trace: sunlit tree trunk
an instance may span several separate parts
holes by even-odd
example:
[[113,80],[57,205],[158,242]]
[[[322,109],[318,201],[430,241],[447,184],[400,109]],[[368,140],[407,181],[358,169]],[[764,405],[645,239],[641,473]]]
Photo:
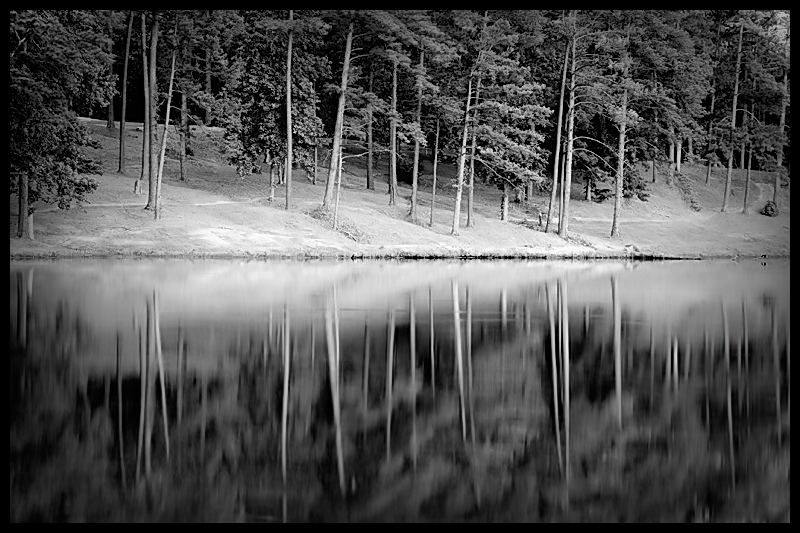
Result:
[[437,174],[438,154],[440,127],[440,120],[437,116],[436,123],[435,144],[434,148],[433,169],[432,191],[431,200],[430,225],[432,228],[434,221],[435,202],[436,192]]
[[[107,22],[108,26],[109,40],[108,50],[109,58],[109,78],[113,77],[114,73],[113,45],[114,38],[112,20],[113,22],[113,11],[109,9]],[[115,129],[114,118],[114,101],[112,95],[107,108],[108,115],[107,120],[107,129]]]
[[395,205],[396,201],[397,179],[397,122],[395,116],[397,109],[397,82],[398,62],[395,60],[393,64],[392,87],[392,97],[391,110],[392,116],[390,120],[390,148],[389,197],[389,205]]
[[481,81],[479,77],[476,87],[475,98],[473,104],[473,113],[472,130],[471,149],[469,175],[468,193],[467,198],[467,218],[466,227],[474,227],[473,207],[474,189],[474,173],[476,146],[476,132],[478,123],[477,106],[479,100]]
[[[617,172],[615,183],[615,195],[614,210],[611,233],[611,238],[617,238],[620,236],[619,223],[621,212],[624,175],[625,151],[625,139],[627,120],[626,121],[627,105],[627,86],[623,91],[621,111],[621,117],[619,127],[618,159]],[[627,67],[623,75],[627,77]],[[678,153],[681,153],[679,148]]]
[[[367,168],[366,173],[367,185],[367,189],[374,190],[374,179],[373,170],[374,166],[373,157],[373,106],[371,102],[367,104]],[[372,62],[370,65],[369,82],[369,92],[372,93],[373,89],[374,70]]]
[[292,55],[293,35],[291,25],[293,22],[293,10],[289,10],[289,23],[287,55],[286,94],[286,105],[287,127],[286,133],[287,139],[286,187],[286,202],[285,209],[290,211],[292,171],[293,164],[292,141],[293,141],[292,126],[291,84],[292,78]]
[[788,102],[787,83],[788,69],[784,68],[783,80],[781,90],[781,111],[779,125],[779,130],[781,137],[776,150],[776,164],[777,166],[775,176],[773,198],[773,203],[774,201],[778,210],[781,206],[781,174],[783,170],[784,141],[786,116],[786,110]]
[[[415,138],[414,147],[414,156],[412,174],[412,189],[410,214],[412,221],[416,221],[417,215],[417,196],[418,182],[419,160],[419,140]],[[422,84],[418,82],[417,107],[416,120],[421,129],[422,91]],[[424,67],[424,51],[420,50],[420,62],[419,66],[421,72]]]
[[328,174],[322,206],[326,211],[330,208],[333,198],[333,193],[334,185],[337,169],[337,160],[335,155],[339,153],[341,143],[343,126],[343,118],[350,63],[353,31],[353,23],[351,22],[349,26],[346,42],[338,106],[333,141],[331,163]]
[[549,232],[550,226],[553,222],[554,208],[558,188],[560,160],[561,136],[563,112],[564,96],[571,43],[568,40],[565,51],[564,63],[562,73],[562,78],[556,132],[556,140],[553,170],[553,184],[551,192],[546,225],[545,232]]
[[142,145],[142,161],[140,177],[136,181],[134,185],[134,194],[142,194],[142,181],[147,175],[149,181],[150,135],[150,101],[149,72],[147,54],[147,43],[146,16],[142,12],[141,19],[142,53],[143,75],[143,97],[144,105],[143,122]]
[[501,210],[500,217],[501,221],[507,221],[508,219],[509,192],[508,191],[508,183],[504,181],[503,184],[503,192],[501,202]]
[[458,161],[457,179],[456,180],[457,185],[455,202],[453,223],[451,233],[453,235],[458,235],[463,187],[464,169],[468,128],[471,95],[472,91],[472,79],[470,78],[468,84],[468,89],[466,97],[466,104],[461,143]]
[[744,203],[742,213],[747,215],[748,211],[749,192],[751,176],[752,160],[752,150],[753,152],[752,141],[749,146],[747,161],[746,179],[744,195]]
[[682,155],[682,147],[683,139],[679,137],[676,144],[676,158],[675,163],[676,173],[681,173]]
[[[715,59],[711,79],[711,98],[709,114],[709,121],[707,127],[707,145],[706,150],[710,152],[711,144],[711,134],[714,114],[716,91],[715,92],[716,78],[716,71],[719,61],[720,36],[722,23],[722,18],[719,18],[717,32],[715,51]],[[709,152],[708,157],[705,182],[707,186],[710,181],[713,158]]]
[[[161,185],[167,139],[173,87],[177,49],[173,50],[168,90],[167,107],[167,111],[165,115],[165,122],[159,159],[156,188],[156,196],[155,217],[156,221],[161,218]],[[177,28],[178,22],[176,18],[175,31],[175,36],[177,36]]]
[[180,124],[179,129],[179,153],[180,175],[180,181],[186,181],[186,139],[187,141],[186,131],[188,128],[188,113],[187,94],[186,89],[182,87],[180,92],[181,96]]
[[127,102],[127,82],[130,47],[133,19],[133,11],[128,12],[128,21],[126,37],[126,43],[123,69],[122,92],[122,107],[120,121],[119,163],[118,170],[119,173],[125,174],[126,170],[125,163],[125,130]]
[[740,30],[735,71],[735,78],[730,130],[730,144],[725,186],[723,197],[722,213],[726,210],[732,182],[733,148],[737,103],[739,88],[739,79],[741,58],[743,31],[744,21],[740,20]]
[[[576,45],[574,37],[571,42],[572,54],[570,84],[569,93],[570,97],[568,111],[567,142],[566,159],[564,177],[564,210],[560,213],[559,224],[559,236],[566,239],[568,235],[568,228],[569,206],[571,190],[573,152],[574,130],[575,102],[576,75],[575,52]],[[573,10],[573,21],[576,16]]]
[[149,65],[149,82],[150,96],[149,100],[150,106],[150,132],[149,155],[149,163],[150,173],[149,178],[148,201],[146,209],[155,209],[157,205],[156,187],[157,175],[157,160],[155,152],[157,144],[158,128],[158,96],[156,70],[157,62],[158,22],[158,16],[156,12],[152,12],[153,20],[151,31],[151,36]]

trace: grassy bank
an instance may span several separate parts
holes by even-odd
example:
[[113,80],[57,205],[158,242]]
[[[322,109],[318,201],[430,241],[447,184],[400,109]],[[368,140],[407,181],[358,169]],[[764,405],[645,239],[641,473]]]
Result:
[[[162,220],[154,222],[152,212],[143,210],[147,197],[133,194],[133,184],[141,169],[141,135],[138,124],[127,124],[128,175],[117,174],[118,130],[107,130],[103,121],[85,120],[102,147],[89,154],[100,161],[106,173],[96,177],[100,185],[85,204],[66,211],[40,204],[34,216],[35,242],[16,238],[17,198],[10,196],[10,258],[111,256],[128,257],[355,258],[624,258],[652,259],[790,255],[790,194],[786,189],[781,214],[771,219],[758,213],[772,194],[772,175],[754,171],[749,215],[740,214],[745,172],[735,171],[729,212],[720,213],[725,169],[714,169],[710,185],[705,185],[705,167],[685,165],[682,172],[694,191],[691,200],[675,185],[664,184],[664,175],[659,175],[647,202],[636,199],[623,201],[620,239],[609,239],[614,202],[585,202],[582,182],[573,183],[569,240],[565,240],[538,227],[538,213],[546,212],[550,193],[538,191],[531,206],[511,202],[509,222],[499,221],[501,192],[491,184],[475,183],[475,226],[467,229],[465,207],[459,236],[450,236],[455,191],[450,182],[456,171],[452,165],[440,165],[433,226],[429,226],[431,205],[431,164],[426,159],[420,181],[418,221],[409,219],[410,186],[400,183],[397,205],[388,206],[386,158],[378,163],[375,190],[367,190],[363,158],[350,158],[345,162],[337,228],[319,212],[328,168],[320,167],[316,186],[299,170],[293,171],[292,210],[285,211],[284,187],[277,186],[274,203],[269,203],[269,171],[241,178],[224,161],[214,141],[222,134],[216,129],[195,129],[193,143],[194,156],[188,162],[188,181],[180,182],[177,159],[166,160],[162,190]],[[689,207],[692,199],[700,211]]]

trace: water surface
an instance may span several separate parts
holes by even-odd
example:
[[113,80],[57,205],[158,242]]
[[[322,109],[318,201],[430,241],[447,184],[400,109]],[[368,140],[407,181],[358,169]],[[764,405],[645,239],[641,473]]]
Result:
[[161,260],[11,261],[10,459],[12,521],[135,520],[196,521],[642,521],[789,520],[790,395],[789,260],[674,262],[262,262]]

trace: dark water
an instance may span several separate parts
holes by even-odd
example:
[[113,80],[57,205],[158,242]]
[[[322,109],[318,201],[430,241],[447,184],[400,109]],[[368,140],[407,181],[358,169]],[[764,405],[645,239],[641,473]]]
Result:
[[790,403],[789,260],[645,263],[581,262],[341,262],[109,261],[10,262],[10,517],[20,521],[789,521]]

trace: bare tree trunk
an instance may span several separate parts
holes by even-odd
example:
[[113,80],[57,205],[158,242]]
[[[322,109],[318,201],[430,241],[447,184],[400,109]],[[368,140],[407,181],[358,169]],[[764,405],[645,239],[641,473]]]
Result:
[[683,139],[679,138],[676,144],[676,156],[675,167],[677,173],[681,173],[682,153],[682,145]]
[[[574,37],[572,40],[572,57],[571,66],[570,89],[569,91],[570,97],[568,113],[567,148],[566,153],[566,166],[564,176],[564,208],[559,220],[559,236],[566,239],[568,236],[568,218],[571,187],[573,152],[574,130],[575,100],[576,77],[575,52],[576,45]],[[573,26],[575,16],[573,10]]]
[[[626,121],[627,105],[627,87],[623,90],[622,109],[622,117],[619,126],[618,160],[616,180],[614,210],[611,233],[612,238],[620,238],[619,221],[621,214],[621,209],[623,188],[624,176],[625,150],[625,139],[627,120]],[[627,77],[627,67],[623,75]],[[680,146],[678,152],[680,155]]]
[[[165,123],[160,153],[156,185],[156,201],[154,218],[158,221],[161,217],[161,186],[165,155],[166,146],[168,134],[168,129],[171,105],[177,48],[173,49],[170,74],[169,84],[168,88],[167,109],[165,116]],[[175,38],[177,35],[178,19],[176,17],[175,30]]]
[[592,187],[593,177],[589,176],[586,181],[587,181],[586,195],[585,200],[589,202],[593,201],[592,200]]
[[147,56],[147,43],[146,16],[142,12],[141,19],[142,53],[143,75],[143,89],[144,104],[143,123],[142,146],[142,163],[140,177],[136,181],[134,185],[134,194],[142,194],[142,181],[147,174],[149,181],[149,163],[150,151],[149,147],[150,141],[150,105],[149,72]]
[[748,209],[749,191],[751,176],[752,159],[752,155],[753,147],[751,142],[749,146],[749,150],[748,154],[747,163],[746,179],[744,195],[744,203],[742,213],[744,214],[748,214]]
[[126,119],[127,97],[127,82],[129,58],[130,47],[133,19],[133,11],[128,12],[128,20],[123,71],[122,90],[122,108],[120,122],[119,164],[118,169],[118,173],[126,174],[125,163],[125,129]]
[[738,95],[742,45],[743,31],[743,21],[740,19],[740,29],[735,72],[735,78],[730,130],[730,145],[725,186],[723,198],[722,213],[726,210],[731,187],[732,177],[733,153],[733,146]]
[[436,128],[434,152],[433,167],[432,193],[431,200],[430,225],[432,228],[434,221],[435,202],[437,175],[438,153],[440,126],[440,120],[437,116],[436,123]]
[[651,162],[652,168],[652,183],[655,183],[656,181],[657,174],[656,161],[654,158]]
[[[373,133],[372,129],[373,125],[373,107],[371,102],[367,104],[367,168],[366,173],[367,189],[374,190],[373,159]],[[369,82],[369,92],[372,93],[373,89],[374,70],[372,62],[370,65]]]
[[289,21],[290,25],[288,33],[287,62],[286,87],[287,139],[286,188],[286,202],[285,209],[290,211],[292,171],[293,162],[292,143],[292,119],[291,96],[291,79],[292,77],[291,68],[293,37],[291,26],[293,22],[293,10],[289,10]]
[[[113,45],[114,36],[112,22],[113,11],[109,9],[107,22],[109,35],[109,44],[108,48],[109,58],[109,77],[113,77],[114,72]],[[108,112],[107,125],[108,129],[115,129],[114,118],[114,100],[112,95],[107,108]]]
[[787,77],[788,69],[784,67],[784,72],[782,85],[781,104],[781,111],[779,125],[779,129],[781,138],[776,151],[776,163],[777,165],[774,184],[773,201],[779,211],[781,200],[781,176],[783,164],[783,155],[785,145],[783,138],[785,131],[786,108],[788,103],[787,84]]
[[157,205],[156,189],[157,169],[157,161],[155,152],[157,144],[158,128],[158,97],[156,72],[157,58],[158,24],[158,16],[156,11],[152,12],[153,20],[151,31],[151,37],[149,65],[149,82],[150,96],[149,100],[150,106],[150,123],[149,164],[150,170],[147,209],[156,209]]
[[389,192],[389,205],[395,205],[396,201],[397,177],[397,123],[394,117],[397,111],[397,80],[398,62],[394,61],[393,67],[392,86],[392,100],[391,109],[392,117],[390,120],[390,155]]
[[500,221],[508,221],[508,208],[509,202],[508,183],[504,181],[503,184],[503,192],[501,202],[501,206]]
[[[412,173],[412,189],[410,215],[413,221],[415,222],[417,218],[417,196],[418,182],[419,160],[419,140],[415,138],[414,149],[414,157]],[[418,93],[418,101],[416,119],[417,123],[421,126],[422,94],[422,86],[419,82]],[[420,70],[424,69],[424,50],[420,50]]]
[[312,184],[315,185],[317,184],[318,160],[318,147],[316,144],[314,147],[314,171],[313,175]]
[[564,94],[566,83],[567,71],[570,48],[570,42],[567,42],[565,49],[565,54],[560,95],[556,134],[556,143],[553,170],[553,183],[548,210],[547,220],[545,232],[549,232],[550,226],[552,224],[558,184],[560,161],[561,135],[563,112]]
[[274,164],[270,160],[270,169],[269,173],[270,176],[269,181],[270,187],[269,202],[274,202],[275,184],[274,168]]
[[33,227],[33,214],[30,210],[29,201],[29,185],[28,174],[25,172],[20,172],[18,180],[18,198],[19,202],[18,225],[17,237],[34,240]]
[[472,214],[473,206],[474,184],[474,169],[476,146],[476,132],[478,121],[477,108],[474,107],[477,106],[480,94],[481,78],[479,78],[476,87],[475,98],[473,104],[473,116],[472,133],[468,191],[467,202],[467,227],[474,227],[474,220]]
[[468,89],[466,97],[466,105],[461,145],[459,154],[457,176],[457,186],[454,210],[453,224],[451,234],[457,236],[459,227],[463,184],[467,137],[470,106],[470,101],[472,90],[472,79],[470,78],[468,84]]
[[186,131],[188,128],[188,113],[187,94],[185,88],[181,87],[181,108],[179,134],[179,152],[180,174],[180,181],[186,181]]
[[[716,71],[719,61],[720,36],[722,23],[722,18],[719,18],[716,41],[715,52],[715,62],[712,70],[711,87],[711,99],[709,115],[709,120],[707,128],[707,146],[706,150],[710,152],[711,138],[711,134],[715,104],[716,90],[715,92]],[[712,165],[712,158],[709,152],[708,158],[705,184],[708,185],[710,181]]]
[[343,118],[347,86],[349,70],[353,31],[353,23],[351,22],[349,26],[347,35],[340,91],[333,141],[331,162],[328,174],[322,206],[323,210],[329,210],[333,197],[333,191],[337,168],[335,154],[338,154],[340,149],[343,126]]

